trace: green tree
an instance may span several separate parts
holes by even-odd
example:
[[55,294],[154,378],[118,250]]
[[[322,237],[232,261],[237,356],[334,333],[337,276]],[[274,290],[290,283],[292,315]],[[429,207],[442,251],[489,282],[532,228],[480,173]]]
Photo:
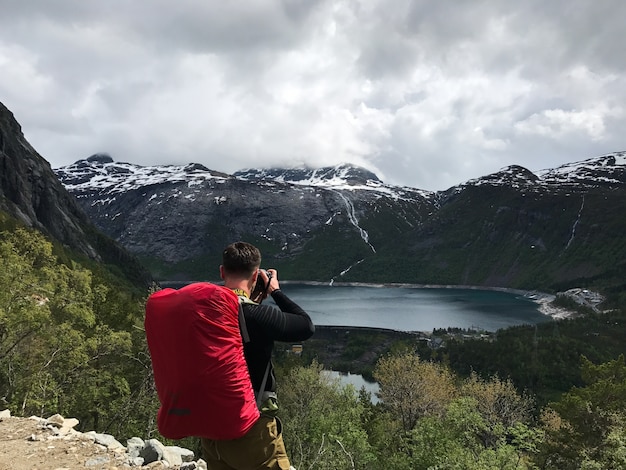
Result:
[[298,366],[292,369],[282,383],[289,384],[279,391],[281,410],[280,414],[285,430],[284,439],[293,464],[297,469],[367,469],[374,456],[363,425],[363,421],[366,415],[366,407],[352,385],[341,386],[339,379],[332,380],[323,374],[321,366],[315,362],[307,367]]
[[460,389],[461,395],[473,398],[476,404],[476,409],[483,419],[485,426],[481,433],[481,437],[486,447],[492,447],[502,436],[502,431],[506,431],[519,423],[527,424],[531,422],[534,409],[534,400],[528,395],[519,393],[510,379],[504,380],[495,375],[488,380],[479,377],[476,373],[472,373],[469,378],[464,381]]
[[404,350],[383,357],[378,361],[373,374],[380,387],[379,396],[384,405],[390,409],[393,416],[400,421],[403,430],[408,431],[412,429],[420,418],[427,416],[441,416],[450,402],[455,398],[458,392],[453,374],[443,365],[428,361],[421,361],[419,357],[410,350]]
[[37,369],[41,369],[46,363],[34,360],[39,348],[35,347],[40,341],[39,334],[51,324],[52,317],[48,295],[53,292],[52,274],[54,267],[54,258],[51,245],[27,230],[18,229],[13,232],[4,232],[0,234],[0,257],[3,267],[0,271],[0,354],[1,394],[8,403],[13,405],[13,411],[17,411],[19,402],[23,409],[27,406],[33,381],[42,378],[42,387],[47,390],[48,379],[42,371],[37,375]]
[[547,437],[537,461],[546,469],[565,469],[626,468],[626,434],[624,426],[626,422],[626,363],[622,354],[616,359],[596,366],[583,356],[582,361],[581,374],[587,384],[582,387],[575,387],[543,411],[542,420]]
[[485,433],[494,433],[492,426],[478,410],[479,405],[476,399],[469,397],[461,397],[450,403],[443,417],[423,417],[417,424],[403,439],[403,456],[396,455],[394,465],[404,459],[403,465],[391,468],[423,469],[488,470],[492,469],[517,470],[534,468],[527,455],[527,449],[542,437],[536,430],[518,423],[515,427],[515,438],[505,431],[504,426],[499,427],[500,431],[491,446],[486,446],[482,438]]
[[0,337],[0,360],[7,358],[20,344],[32,336],[50,321],[51,316],[48,296],[52,290],[52,284],[50,274],[54,264],[51,245],[36,242],[28,231],[21,229],[11,233],[5,232],[0,235],[0,257],[2,264],[0,271]]

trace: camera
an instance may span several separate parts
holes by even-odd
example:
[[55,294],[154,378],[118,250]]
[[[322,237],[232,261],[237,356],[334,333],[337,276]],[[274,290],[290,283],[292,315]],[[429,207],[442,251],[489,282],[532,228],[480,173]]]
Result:
[[263,278],[259,272],[256,283],[251,293],[250,298],[253,301],[259,303],[267,296],[267,291],[269,287],[271,280],[271,273],[263,269],[259,270],[264,272],[268,278],[267,284],[265,283]]

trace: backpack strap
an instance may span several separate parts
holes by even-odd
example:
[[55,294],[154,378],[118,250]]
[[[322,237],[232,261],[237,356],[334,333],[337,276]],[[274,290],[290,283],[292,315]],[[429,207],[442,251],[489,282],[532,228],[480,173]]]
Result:
[[250,339],[243,310],[242,306],[242,302],[240,300],[239,305],[239,323],[242,339],[244,343],[244,344],[250,342]]
[[[244,314],[242,305],[247,299],[240,296],[239,309],[239,323],[242,339],[244,344],[250,342],[250,339]],[[268,361],[265,371],[263,379],[258,391],[255,392],[257,408],[261,409],[260,408],[264,390],[266,385],[269,374],[270,368],[270,362]],[[251,303],[253,302],[247,301]]]
[[269,374],[270,368],[270,362],[268,361],[263,379],[260,387],[256,395],[256,400],[257,408],[261,409],[261,402],[263,397],[263,393],[266,385]]

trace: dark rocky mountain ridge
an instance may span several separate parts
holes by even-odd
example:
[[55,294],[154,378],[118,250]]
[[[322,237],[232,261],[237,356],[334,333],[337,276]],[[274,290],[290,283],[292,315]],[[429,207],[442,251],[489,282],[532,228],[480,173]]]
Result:
[[[96,225],[136,254],[170,265],[200,259],[208,253],[220,253],[225,244],[238,239],[248,239],[274,249],[274,258],[288,261],[297,258],[306,245],[325,233],[335,233],[341,238],[358,240],[361,250],[376,251],[366,230],[359,226],[359,219],[364,211],[393,212],[394,225],[404,228],[419,223],[424,214],[432,210],[433,202],[429,193],[408,188],[397,188],[385,185],[372,174],[357,168],[342,166],[337,169],[299,170],[248,171],[237,176],[211,171],[200,165],[148,167],[114,162],[109,156],[97,155],[56,170],[58,177],[89,214]],[[188,277],[191,272],[170,273],[175,277]]]
[[54,171],[99,228],[145,260],[158,277],[172,279],[210,278],[216,274],[221,248],[233,240],[246,239],[262,247],[267,263],[278,266],[292,278],[328,281],[334,280],[468,284],[520,287],[564,286],[600,276],[623,266],[626,250],[621,240],[626,171],[626,152],[618,152],[534,173],[520,166],[512,166],[439,192],[387,185],[370,171],[348,165],[315,169],[247,169],[229,176],[194,163],[184,166],[142,166],[116,162],[107,155],[97,155]]
[[20,126],[10,111],[0,103],[0,209],[5,211],[26,225],[37,229],[92,258],[99,259],[99,255],[85,234],[85,226],[89,224],[89,219],[76,202],[67,192],[59,182],[47,161],[42,158],[25,139]]
[[115,265],[135,283],[144,286],[151,282],[150,274],[138,263],[136,258],[113,240],[98,231],[74,196],[70,195],[58,179],[49,164],[28,142],[23,135],[21,127],[11,112],[0,102],[0,215],[5,214],[22,224],[40,231],[66,248],[99,263]]

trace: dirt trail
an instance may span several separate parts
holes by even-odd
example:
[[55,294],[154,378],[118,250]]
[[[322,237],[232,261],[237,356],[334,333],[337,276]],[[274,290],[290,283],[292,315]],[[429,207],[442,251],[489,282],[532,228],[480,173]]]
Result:
[[[95,443],[85,435],[73,431],[64,436],[55,436],[52,430],[42,427],[36,419],[14,417],[0,418],[0,470],[80,470],[84,469],[99,470],[118,470],[130,468],[127,463],[127,457],[124,452],[117,452]],[[144,467],[135,467],[154,469],[165,468],[159,461]],[[174,469],[180,467],[168,467]]]

